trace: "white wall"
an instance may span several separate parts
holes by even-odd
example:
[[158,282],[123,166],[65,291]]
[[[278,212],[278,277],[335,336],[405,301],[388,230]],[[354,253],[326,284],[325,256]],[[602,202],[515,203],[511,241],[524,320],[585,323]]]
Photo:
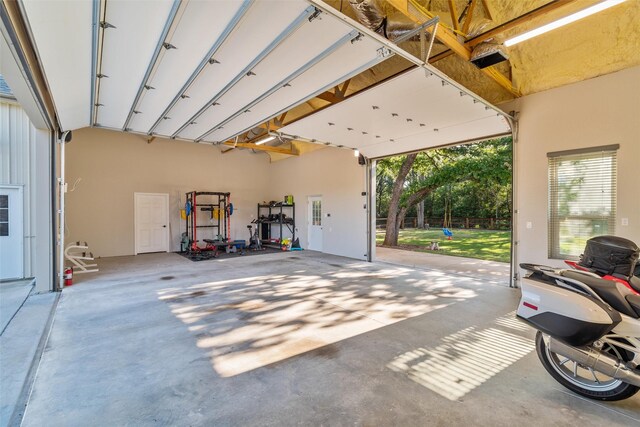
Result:
[[[235,150],[223,155],[219,148],[208,145],[157,138],[150,143],[142,136],[106,130],[85,128],[74,132],[73,139],[67,146],[67,181],[71,190],[75,181],[80,178],[75,191],[67,193],[67,242],[86,241],[94,255],[104,257],[108,256],[129,255],[134,253],[134,192],[159,193],[168,193],[170,198],[170,221],[171,251],[179,250],[180,237],[185,228],[184,221],[180,219],[179,209],[184,208],[185,193],[189,191],[205,191],[230,192],[234,210],[231,220],[231,239],[248,239],[247,225],[256,215],[256,202],[264,199],[268,188],[268,176],[269,160],[267,156],[254,154],[246,150]],[[207,231],[199,231],[198,239],[206,238]]]
[[223,155],[218,147],[159,138],[148,144],[143,136],[98,129],[84,129],[74,132],[73,140],[67,147],[67,181],[71,190],[75,181],[81,178],[73,192],[67,193],[67,242],[79,240],[88,242],[94,255],[103,257],[134,254],[133,192],[168,193],[170,197],[171,250],[179,250],[180,235],[184,230],[184,221],[180,219],[179,209],[185,205],[184,193],[191,190],[230,192],[235,209],[231,221],[231,238],[247,240],[249,236],[246,226],[257,216],[257,203],[272,200],[282,200],[285,194],[293,194],[296,205],[297,234],[303,247],[307,248],[307,196],[322,195],[324,212],[332,216],[324,218],[323,240],[325,252],[361,259],[366,259],[366,197],[361,195],[365,188],[365,167],[359,165],[352,151],[328,148],[269,164],[269,157],[264,154],[254,154],[246,150],[235,150]]
[[50,151],[49,132],[36,129],[25,112],[18,103],[3,98],[0,102],[0,184],[15,185],[23,188],[23,227],[24,234],[23,257],[24,277],[36,277],[36,291],[45,291],[51,289],[51,211],[49,206],[50,196]]
[[293,194],[296,205],[296,215],[297,235],[303,248],[308,247],[308,196],[322,196],[323,220],[323,252],[360,259],[366,259],[367,245],[367,212],[365,206],[367,197],[360,194],[366,190],[365,179],[366,167],[359,165],[351,150],[332,148],[325,148],[302,156],[280,161],[271,165],[269,194],[273,200],[282,200],[285,194]]
[[[615,73],[521,98],[503,107],[505,111],[515,110],[520,112],[518,141],[516,145],[517,205],[518,262],[532,262],[561,266],[562,261],[548,259],[547,216],[548,203],[547,190],[547,152],[613,144],[619,144],[618,161],[618,185],[616,234],[640,243],[640,205],[638,171],[640,160],[640,130],[638,122],[640,115],[640,66]],[[624,227],[621,223],[621,218],[628,218],[630,224]],[[525,228],[527,221],[532,223],[532,229]]]

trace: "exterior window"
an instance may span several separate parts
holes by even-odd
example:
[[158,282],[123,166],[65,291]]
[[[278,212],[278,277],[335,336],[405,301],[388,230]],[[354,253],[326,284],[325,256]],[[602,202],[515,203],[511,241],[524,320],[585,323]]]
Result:
[[322,226],[321,225],[321,201],[319,200],[313,200],[312,203],[312,225]]
[[586,240],[595,236],[615,233],[616,208],[617,151],[618,145],[559,152],[548,154],[549,214],[548,222],[549,238],[549,258],[564,259],[577,259],[584,249]]
[[8,195],[0,195],[0,237],[9,236],[9,206]]

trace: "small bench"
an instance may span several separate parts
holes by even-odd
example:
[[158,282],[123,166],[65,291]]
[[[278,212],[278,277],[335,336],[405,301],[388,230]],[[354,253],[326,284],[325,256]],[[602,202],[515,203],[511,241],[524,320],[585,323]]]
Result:
[[225,253],[233,253],[238,251],[239,248],[240,252],[239,255],[243,255],[246,244],[246,242],[242,240],[236,241],[224,241],[208,239],[202,239],[207,244],[205,250],[212,250],[218,252],[220,248],[225,248]]

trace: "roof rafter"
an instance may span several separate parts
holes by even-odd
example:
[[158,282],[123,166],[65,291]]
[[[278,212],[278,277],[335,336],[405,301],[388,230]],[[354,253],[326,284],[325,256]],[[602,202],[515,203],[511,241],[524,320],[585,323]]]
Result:
[[460,27],[458,21],[458,14],[455,3],[455,0],[448,0],[450,13],[453,27],[455,31],[460,31]]
[[[531,21],[534,19],[542,17],[551,12],[559,8],[575,2],[577,0],[554,0],[540,7],[511,20],[499,25],[494,28],[468,40],[464,44],[465,47],[471,48],[486,40],[490,39],[511,29]],[[451,48],[433,56],[429,60],[430,63],[436,62],[449,56],[455,53]]]
[[[389,3],[416,23],[421,23],[434,17],[434,16],[415,0],[388,0]],[[467,46],[459,41],[453,31],[441,25],[436,32],[436,37],[455,53],[467,61],[471,59],[471,49]],[[515,96],[517,97],[521,96],[520,91],[515,88],[510,80],[492,67],[488,67],[481,70],[483,72]]]
[[[345,94],[352,79],[348,79],[341,85],[336,86],[332,91],[327,91],[314,97],[329,102],[327,106],[315,107],[307,101],[307,105],[310,106],[312,111],[294,120],[298,120],[334,104],[341,102],[347,98]],[[248,148],[261,151],[274,152],[282,154],[299,156],[298,152],[291,149],[286,149],[265,145],[257,145],[253,142],[265,136],[263,135],[241,143],[233,141],[226,141],[221,144],[238,148]],[[284,121],[288,113],[287,111],[280,115],[280,116],[256,126],[269,131],[274,131],[279,129],[284,126]],[[247,132],[239,137],[247,138],[249,132]]]

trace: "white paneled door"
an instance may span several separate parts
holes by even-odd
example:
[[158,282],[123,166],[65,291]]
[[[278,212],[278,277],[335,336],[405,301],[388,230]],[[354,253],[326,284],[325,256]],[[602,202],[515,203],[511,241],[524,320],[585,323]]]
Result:
[[0,186],[0,280],[7,279],[21,278],[24,277],[23,259],[23,245],[24,241],[23,222],[23,195],[21,187],[9,186]]
[[143,193],[135,193],[134,211],[135,219],[135,254],[141,253],[160,252],[169,252],[169,194]]
[[322,251],[323,249],[322,202],[322,196],[312,196],[308,198],[308,249],[313,250]]

